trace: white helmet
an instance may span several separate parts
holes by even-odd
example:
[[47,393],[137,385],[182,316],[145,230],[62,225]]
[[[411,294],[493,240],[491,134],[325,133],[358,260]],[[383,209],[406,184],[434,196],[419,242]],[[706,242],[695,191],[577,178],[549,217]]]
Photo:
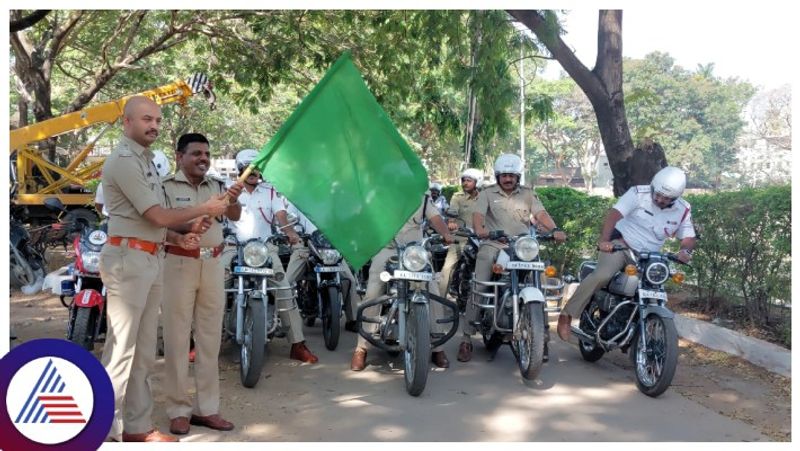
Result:
[[431,190],[435,190],[441,193],[442,189],[442,185],[438,183],[434,182],[431,182],[429,188]]
[[157,170],[158,175],[161,177],[167,176],[170,172],[170,166],[169,161],[166,155],[161,150],[153,151],[154,156],[152,160]]
[[668,166],[661,169],[653,178],[651,184],[651,188],[652,192],[674,199],[678,198],[682,195],[686,185],[686,176],[682,169],[672,166]]
[[502,174],[512,173],[521,176],[523,168],[523,163],[520,157],[515,154],[501,154],[496,160],[494,166],[494,171],[496,177]]
[[474,168],[469,168],[464,170],[460,178],[468,178],[473,179],[476,183],[476,188],[480,188],[482,184],[483,180],[483,173],[481,170]]
[[258,156],[259,152],[254,149],[244,149],[237,153],[235,160],[236,162],[237,170],[240,172],[249,166]]

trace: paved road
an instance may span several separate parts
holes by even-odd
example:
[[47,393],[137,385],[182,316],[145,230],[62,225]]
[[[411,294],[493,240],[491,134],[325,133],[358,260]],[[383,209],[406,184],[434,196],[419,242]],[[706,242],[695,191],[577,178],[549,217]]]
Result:
[[[401,360],[390,358],[380,350],[370,351],[367,370],[357,373],[349,370],[349,361],[355,341],[355,334],[343,331],[340,346],[334,353],[325,350],[319,326],[306,329],[308,345],[321,357],[315,366],[288,360],[288,346],[284,338],[272,343],[261,381],[253,390],[241,387],[236,360],[238,352],[232,345],[224,345],[221,357],[223,402],[222,413],[237,425],[236,431],[221,433],[196,427],[181,441],[552,441],[765,441],[769,440],[749,425],[720,415],[670,390],[657,399],[647,397],[636,390],[633,374],[604,359],[594,364],[584,362],[574,346],[563,343],[554,336],[551,349],[551,360],[543,369],[540,380],[532,386],[523,385],[511,351],[506,346],[491,363],[482,344],[476,339],[473,361],[466,363],[456,362],[457,336],[444,346],[452,364],[448,370],[432,369],[424,394],[416,398],[405,393]],[[159,401],[155,414],[157,425],[165,431],[169,422]],[[160,376],[155,378],[155,388],[159,389]]]

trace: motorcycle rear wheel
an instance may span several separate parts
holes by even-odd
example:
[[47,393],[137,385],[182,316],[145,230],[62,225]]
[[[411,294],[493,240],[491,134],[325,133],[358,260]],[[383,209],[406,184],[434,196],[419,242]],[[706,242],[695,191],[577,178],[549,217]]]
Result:
[[77,308],[75,319],[71,333],[70,341],[77,344],[83,348],[91,352],[94,348],[94,334],[97,318],[96,308]]
[[340,334],[340,319],[342,308],[342,295],[338,287],[328,287],[325,295],[327,299],[323,299],[322,326],[323,336],[326,348],[332,351],[337,348]]
[[646,395],[652,397],[657,397],[669,388],[676,369],[678,357],[678,345],[677,332],[672,319],[659,316],[651,313],[645,320],[645,329],[647,333],[647,342],[645,348],[641,349],[641,337],[637,335],[630,351],[635,357],[635,371],[637,388]]
[[406,318],[406,342],[404,348],[404,377],[407,392],[413,396],[419,396],[424,390],[426,383],[431,355],[429,312],[427,304],[413,303]]
[[254,387],[260,378],[265,355],[266,333],[266,329],[265,306],[263,301],[250,299],[245,309],[244,318],[244,335],[242,344],[240,348],[240,378],[243,386],[250,388]]
[[545,332],[544,323],[544,304],[534,302],[523,305],[521,312],[520,325],[521,339],[517,341],[516,346],[518,354],[518,364],[522,377],[527,380],[532,380],[536,378],[540,372],[543,364]]

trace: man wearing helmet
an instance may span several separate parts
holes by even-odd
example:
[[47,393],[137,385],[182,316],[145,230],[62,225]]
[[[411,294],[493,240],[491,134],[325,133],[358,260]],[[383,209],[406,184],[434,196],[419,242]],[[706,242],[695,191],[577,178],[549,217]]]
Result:
[[[528,233],[533,219],[543,231],[554,231],[554,237],[559,243],[567,240],[564,232],[556,229],[556,225],[539,200],[533,189],[519,185],[523,167],[522,159],[515,154],[501,154],[495,162],[494,168],[497,184],[486,188],[479,194],[473,215],[473,226],[477,235],[483,239],[488,238],[490,230],[502,230],[508,235],[517,235]],[[476,258],[475,279],[479,281],[490,281],[491,268],[499,253],[507,245],[495,240],[487,240],[482,243]],[[456,358],[463,363],[471,359],[472,349],[471,336],[477,331],[472,323],[478,320],[473,304],[468,302],[462,326],[463,338]]]
[[627,263],[625,254],[621,252],[612,252],[614,244],[628,247],[638,252],[648,251],[655,252],[659,251],[668,237],[676,237],[681,240],[678,259],[684,262],[689,262],[696,243],[695,233],[691,218],[690,204],[680,197],[686,186],[686,176],[680,168],[668,166],[660,170],[654,177],[650,185],[633,186],[622,196],[608,213],[604,220],[598,246],[600,252],[596,269],[581,282],[572,296],[563,308],[559,317],[557,330],[559,337],[566,341],[569,337],[572,318],[579,317],[596,290],[608,283],[614,275]]
[[[472,228],[472,217],[477,201],[480,186],[483,180],[483,174],[481,170],[473,168],[468,168],[462,173],[461,180],[462,192],[458,192],[453,194],[449,208],[447,210],[447,214],[450,218],[448,221],[448,229],[454,232],[461,224],[452,218],[457,218],[463,221],[463,226],[467,228]],[[456,237],[454,244],[450,246],[444,263],[442,269],[439,290],[443,297],[447,297],[448,289],[451,277],[454,267],[457,262],[463,246],[465,239],[461,237]]]
[[441,193],[442,189],[442,185],[439,183],[433,182],[435,183],[431,183],[429,189],[432,202],[442,216],[443,218],[448,208],[448,204],[446,199]]
[[[242,208],[240,219],[231,224],[240,242],[256,237],[265,240],[273,234],[273,224],[287,224],[287,204],[272,186],[262,183],[260,173],[254,169],[244,181],[244,189],[239,198]],[[301,316],[288,281],[285,277],[276,282],[272,279],[276,286],[284,289],[277,292],[277,306],[281,323],[288,326],[287,339],[291,345],[289,358],[308,363],[316,363],[319,359],[305,346]],[[240,176],[259,155],[255,149],[246,149],[239,152],[235,158]],[[285,273],[276,247],[268,244],[273,268],[276,273]],[[282,228],[292,244],[300,243],[300,238],[292,227]]]

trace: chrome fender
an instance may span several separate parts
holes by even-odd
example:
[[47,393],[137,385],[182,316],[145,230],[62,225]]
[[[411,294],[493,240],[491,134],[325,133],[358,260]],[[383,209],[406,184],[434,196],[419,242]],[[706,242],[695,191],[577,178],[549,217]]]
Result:
[[544,303],[545,299],[544,295],[538,288],[532,287],[526,287],[519,293],[519,297],[523,304],[534,302]]

